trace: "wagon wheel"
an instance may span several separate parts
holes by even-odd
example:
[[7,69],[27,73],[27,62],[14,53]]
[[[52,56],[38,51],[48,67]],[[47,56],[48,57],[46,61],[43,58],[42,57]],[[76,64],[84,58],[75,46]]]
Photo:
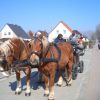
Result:
[[98,43],[98,49],[100,49],[100,45]]
[[83,73],[84,67],[84,62],[81,60],[79,63],[79,73]]
[[73,80],[76,80],[77,78],[78,72],[78,68],[77,64],[73,64],[72,77]]

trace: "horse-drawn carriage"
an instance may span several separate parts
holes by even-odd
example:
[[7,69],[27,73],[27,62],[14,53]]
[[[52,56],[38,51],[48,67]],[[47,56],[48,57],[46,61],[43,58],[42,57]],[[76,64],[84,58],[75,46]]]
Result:
[[[81,73],[83,72],[84,67],[84,63],[81,59],[80,61],[80,56],[83,56],[85,52],[85,48],[84,48],[83,44],[78,43],[75,41],[69,39],[69,41],[71,44],[74,50],[73,55],[74,53],[74,60],[72,74],[72,79],[75,80],[77,78],[78,72]],[[54,43],[56,44],[60,42],[66,42],[64,38],[63,40],[63,35],[61,34],[60,33],[56,39],[55,39]]]
[[74,61],[75,61],[73,65],[73,71],[72,69],[73,74],[72,72],[73,79],[74,81],[77,77],[78,73],[83,73],[84,68],[84,64],[83,60],[80,59],[80,57],[84,55],[85,51],[84,48],[80,48],[76,45],[78,44],[72,43],[71,43],[74,49]]
[[[18,63],[14,64],[15,66],[14,68],[16,73],[17,83],[16,94],[20,94],[22,90],[21,88],[21,84],[20,73],[21,66],[25,66],[23,70],[26,75],[26,78],[27,88],[25,92],[26,95],[30,95],[31,92],[30,87],[30,80],[31,68],[30,66],[37,68],[38,68],[39,71],[43,73],[45,84],[45,91],[44,95],[47,96],[49,95],[48,99],[51,100],[55,99],[54,98],[54,82],[56,70],[59,69],[59,77],[58,84],[61,85],[62,85],[62,69],[63,71],[64,69],[66,74],[67,72],[66,83],[68,86],[72,84],[72,79],[76,79],[77,75],[78,72],[82,73],[83,71],[83,61],[80,61],[79,55],[81,54],[74,52],[74,56],[73,53],[73,48],[69,42],[65,42],[57,44],[49,44],[46,38],[45,37],[39,38],[36,37],[29,42],[27,43],[25,43],[22,39],[16,38],[10,40],[0,47],[0,65],[2,65],[2,67],[1,71],[4,72],[5,70],[7,71],[13,69],[13,67],[11,66],[14,62],[18,61]],[[74,48],[75,51],[77,49],[75,48]],[[19,63],[20,61],[20,65]]]

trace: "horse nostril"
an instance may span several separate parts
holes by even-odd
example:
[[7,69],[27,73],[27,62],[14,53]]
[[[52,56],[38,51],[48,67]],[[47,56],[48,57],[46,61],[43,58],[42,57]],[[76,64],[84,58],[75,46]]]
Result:
[[36,59],[34,59],[34,62],[36,62]]
[[37,65],[39,61],[37,60],[39,59],[33,59],[35,60],[31,59],[30,62],[32,65]]
[[38,62],[37,59],[34,59],[34,63],[37,63]]

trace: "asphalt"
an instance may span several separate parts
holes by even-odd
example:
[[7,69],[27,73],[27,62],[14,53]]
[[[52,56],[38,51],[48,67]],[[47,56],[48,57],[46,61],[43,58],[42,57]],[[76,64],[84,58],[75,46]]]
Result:
[[[100,74],[100,69],[99,64],[100,66],[100,59],[99,61],[100,55],[100,49],[99,51],[96,44],[93,49],[88,49],[85,51],[85,55],[82,57],[81,58],[84,62],[84,71],[83,73],[79,73],[77,78],[75,81],[74,79],[71,87],[64,86],[66,85],[64,81],[63,84],[63,86],[61,87],[56,86],[56,82],[55,85],[55,100],[100,100],[100,81],[100,77],[99,72]],[[38,84],[37,81],[37,70],[35,69],[32,70],[31,79],[31,96],[26,97],[25,94],[26,83],[25,82],[25,76],[23,72],[22,73],[21,77],[22,81],[22,86],[23,90],[21,94],[19,95],[15,95],[16,83],[16,79],[15,75],[13,75],[8,78],[6,78],[2,76],[0,76],[0,100],[47,100],[48,98],[43,96],[44,92],[43,84]]]
[[86,92],[85,96],[85,100],[100,100],[100,50],[98,50],[97,45],[96,45],[92,53],[91,66],[90,72],[88,78],[88,85],[87,83],[85,94]]

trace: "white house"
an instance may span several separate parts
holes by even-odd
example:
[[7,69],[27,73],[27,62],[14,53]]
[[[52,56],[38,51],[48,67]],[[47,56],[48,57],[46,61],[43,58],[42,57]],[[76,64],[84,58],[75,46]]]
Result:
[[60,22],[59,22],[57,26],[50,32],[48,38],[49,42],[55,41],[54,40],[58,35],[59,34],[61,33],[63,36],[63,38],[68,39],[69,37],[72,33],[72,29],[66,24],[62,21]]
[[16,37],[23,37],[21,38],[25,39],[29,38],[28,35],[20,26],[12,24],[6,24],[1,30],[0,35],[0,39],[6,39]]

